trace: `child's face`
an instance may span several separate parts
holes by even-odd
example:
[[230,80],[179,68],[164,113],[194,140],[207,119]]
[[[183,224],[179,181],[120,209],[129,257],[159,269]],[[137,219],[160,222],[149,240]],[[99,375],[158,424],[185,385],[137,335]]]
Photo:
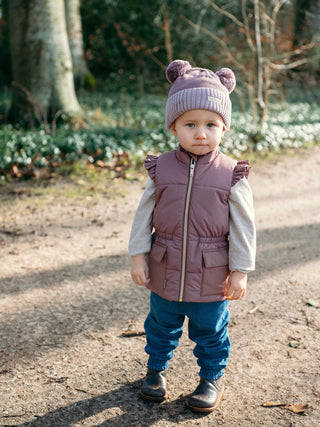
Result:
[[191,110],[184,113],[177,119],[169,130],[177,137],[180,144],[185,150],[196,155],[203,155],[215,150],[219,145],[225,130],[224,122],[219,114],[211,111],[199,109]]

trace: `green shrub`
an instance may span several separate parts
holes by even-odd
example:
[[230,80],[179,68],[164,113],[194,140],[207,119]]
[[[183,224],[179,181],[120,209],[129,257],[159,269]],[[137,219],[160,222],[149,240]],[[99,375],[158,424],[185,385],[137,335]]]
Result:
[[[98,96],[84,93],[81,97],[82,104],[87,109],[92,120],[88,129],[80,130],[71,129],[69,125],[60,125],[54,135],[46,133],[43,129],[33,130],[24,130],[7,125],[0,128],[0,173],[3,177],[14,168],[55,167],[83,159],[91,163],[102,162],[106,164],[117,159],[133,167],[142,163],[147,153],[160,153],[173,149],[177,146],[175,137],[165,129],[164,121],[165,99],[153,96],[137,99],[127,96],[120,96],[116,99],[111,99],[102,94]],[[263,153],[289,148],[293,149],[320,142],[320,105],[316,104],[301,103],[279,104],[272,106],[268,119],[262,128],[255,128],[249,115],[234,111],[232,119],[232,129],[226,133],[221,147],[222,151],[236,158],[243,158],[251,152]],[[93,121],[94,111],[99,106],[101,115],[104,119],[99,121]]]

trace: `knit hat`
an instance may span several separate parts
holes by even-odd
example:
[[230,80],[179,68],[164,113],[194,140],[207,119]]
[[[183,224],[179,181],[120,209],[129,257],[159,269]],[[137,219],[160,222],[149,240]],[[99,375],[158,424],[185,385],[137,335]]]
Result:
[[194,109],[203,109],[212,111],[220,114],[227,129],[230,129],[231,119],[231,103],[229,95],[235,87],[236,81],[234,74],[230,68],[223,68],[215,73],[208,69],[198,68],[193,68],[188,61],[176,60],[169,64],[166,71],[166,77],[172,86],[169,92],[166,107],[166,125],[168,130],[175,120],[185,112]]

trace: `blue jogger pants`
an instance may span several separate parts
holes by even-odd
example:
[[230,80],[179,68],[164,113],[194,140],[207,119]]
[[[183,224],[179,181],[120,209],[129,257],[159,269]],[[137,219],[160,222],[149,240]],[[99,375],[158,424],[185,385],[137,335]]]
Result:
[[188,328],[189,338],[196,344],[193,352],[200,367],[199,375],[203,378],[208,379],[217,379],[223,375],[223,369],[227,366],[227,362],[230,352],[230,342],[227,328],[229,321],[228,301],[223,301],[204,303],[195,303],[168,301],[159,296],[151,291],[150,304],[150,311],[145,322],[145,327],[147,342],[145,349],[149,356],[148,365],[151,368],[157,370],[165,370],[169,365],[169,361],[173,356],[174,351],[177,347],[183,331],[183,325],[186,315],[189,320]]

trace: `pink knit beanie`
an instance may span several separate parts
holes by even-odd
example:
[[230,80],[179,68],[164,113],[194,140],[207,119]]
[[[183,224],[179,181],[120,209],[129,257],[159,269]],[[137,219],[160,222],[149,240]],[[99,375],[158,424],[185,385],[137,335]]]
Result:
[[231,119],[231,103],[229,95],[235,87],[236,81],[234,74],[229,68],[223,68],[215,73],[208,69],[198,68],[192,68],[188,61],[176,60],[169,64],[166,71],[166,77],[172,86],[169,92],[166,107],[166,125],[168,130],[175,120],[185,112],[194,109],[203,109],[212,111],[218,113],[222,118],[227,129],[230,129]]

